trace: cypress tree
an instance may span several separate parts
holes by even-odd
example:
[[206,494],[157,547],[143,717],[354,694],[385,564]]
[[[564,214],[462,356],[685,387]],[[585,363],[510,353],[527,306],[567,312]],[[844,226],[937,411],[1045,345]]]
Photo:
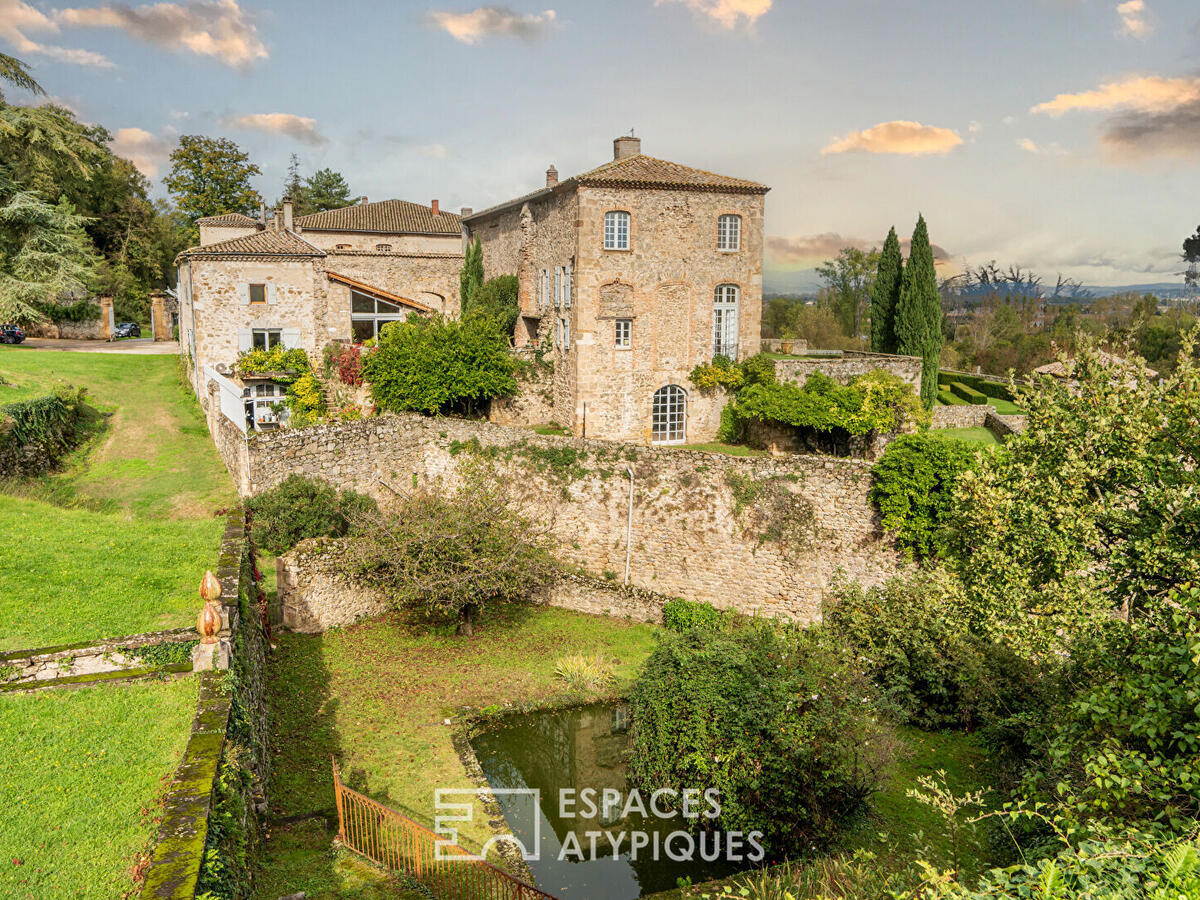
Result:
[[897,342],[895,330],[895,316],[901,287],[903,263],[896,231],[893,226],[889,231],[881,252],[878,268],[871,294],[871,350],[876,352],[893,354],[897,352]]
[[921,215],[913,233],[908,261],[904,267],[900,293],[895,316],[895,330],[898,353],[906,355],[922,357],[923,363],[921,396],[926,408],[931,408],[936,397],[938,368],[942,341],[942,310],[933,255],[925,221]]
[[467,311],[476,291],[482,286],[484,279],[481,242],[477,236],[472,244],[467,247],[464,256],[464,261],[460,274],[460,308],[463,313]]

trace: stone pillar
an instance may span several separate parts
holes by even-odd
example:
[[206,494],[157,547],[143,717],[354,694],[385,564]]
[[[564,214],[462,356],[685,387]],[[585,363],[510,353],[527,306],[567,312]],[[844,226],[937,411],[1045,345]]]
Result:
[[165,306],[166,296],[164,292],[156,291],[150,293],[150,307],[153,337],[154,341],[166,341],[171,339],[169,318],[166,313]]
[[109,296],[102,296],[98,298],[101,314],[101,327],[100,336],[102,340],[111,341],[115,324],[114,314],[113,297]]

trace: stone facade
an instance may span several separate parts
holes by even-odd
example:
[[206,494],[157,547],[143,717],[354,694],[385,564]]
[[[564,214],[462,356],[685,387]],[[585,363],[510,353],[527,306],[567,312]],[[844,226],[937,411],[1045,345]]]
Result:
[[[459,466],[480,448],[496,447],[497,477],[513,480],[549,503],[563,562],[623,582],[627,551],[630,559],[630,585],[665,596],[683,596],[745,611],[784,615],[808,622],[816,618],[831,582],[839,572],[871,585],[897,572],[897,559],[868,498],[870,464],[855,460],[794,456],[781,459],[734,457],[720,454],[537,435],[528,429],[462,420],[393,415],[252,436],[248,441],[218,414],[213,422],[218,445],[242,494],[252,494],[272,487],[294,472],[373,495],[385,507],[394,497],[389,487],[448,489],[457,482]],[[576,464],[557,468],[542,464],[545,450],[575,451]],[[633,528],[628,531],[630,468],[633,472]]]
[[840,356],[820,356],[792,358],[777,360],[775,366],[776,378],[780,381],[803,385],[810,375],[818,372],[841,384],[846,384],[854,378],[879,370],[896,375],[905,382],[912,385],[919,396],[921,386],[923,362],[920,358],[850,351],[843,351]]
[[[734,285],[738,292],[736,357],[745,358],[759,352],[764,198],[767,188],[642,156],[633,138],[618,139],[617,160],[590,173],[560,183],[551,174],[543,191],[463,219],[470,237],[481,240],[486,275],[517,274],[521,314],[514,338],[516,346],[536,343],[547,347],[554,364],[553,419],[577,435],[651,444],[654,392],[670,384],[686,390],[685,443],[714,439],[724,398],[702,396],[687,379],[694,366],[712,361],[714,353],[714,300],[718,285]],[[611,211],[629,214],[629,249],[605,249],[605,215]],[[718,250],[718,218],[724,215],[741,217],[737,250]],[[629,321],[629,346],[618,346],[617,321]],[[500,418],[511,422],[511,410],[502,410]]]

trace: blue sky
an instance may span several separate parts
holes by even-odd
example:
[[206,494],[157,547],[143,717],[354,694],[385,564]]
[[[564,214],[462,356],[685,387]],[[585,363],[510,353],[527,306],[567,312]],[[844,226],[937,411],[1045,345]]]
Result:
[[491,7],[467,0],[413,2],[186,0],[148,5],[0,0],[0,49],[25,59],[52,96],[116,134],[115,145],[158,183],[179,133],[222,135],[236,140],[264,170],[257,186],[270,201],[278,196],[290,153],[297,152],[307,170],[329,165],[345,174],[356,194],[480,208],[537,187],[552,162],[565,177],[610,159],[612,137],[635,128],[648,154],[767,183],[768,271],[806,270],[844,244],[879,242],[892,223],[904,237],[921,211],[952,267],[995,259],[1102,285],[1177,279],[1179,244],[1200,223],[1200,7],[1192,0],[649,0],[586,3],[518,0]]

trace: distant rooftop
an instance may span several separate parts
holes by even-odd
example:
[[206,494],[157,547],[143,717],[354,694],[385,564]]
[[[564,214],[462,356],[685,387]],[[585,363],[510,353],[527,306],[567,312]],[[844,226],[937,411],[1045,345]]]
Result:
[[345,207],[297,217],[294,223],[303,230],[357,232],[389,234],[426,234],[461,235],[461,219],[458,215],[429,206],[394,199],[383,201],[360,203]]

